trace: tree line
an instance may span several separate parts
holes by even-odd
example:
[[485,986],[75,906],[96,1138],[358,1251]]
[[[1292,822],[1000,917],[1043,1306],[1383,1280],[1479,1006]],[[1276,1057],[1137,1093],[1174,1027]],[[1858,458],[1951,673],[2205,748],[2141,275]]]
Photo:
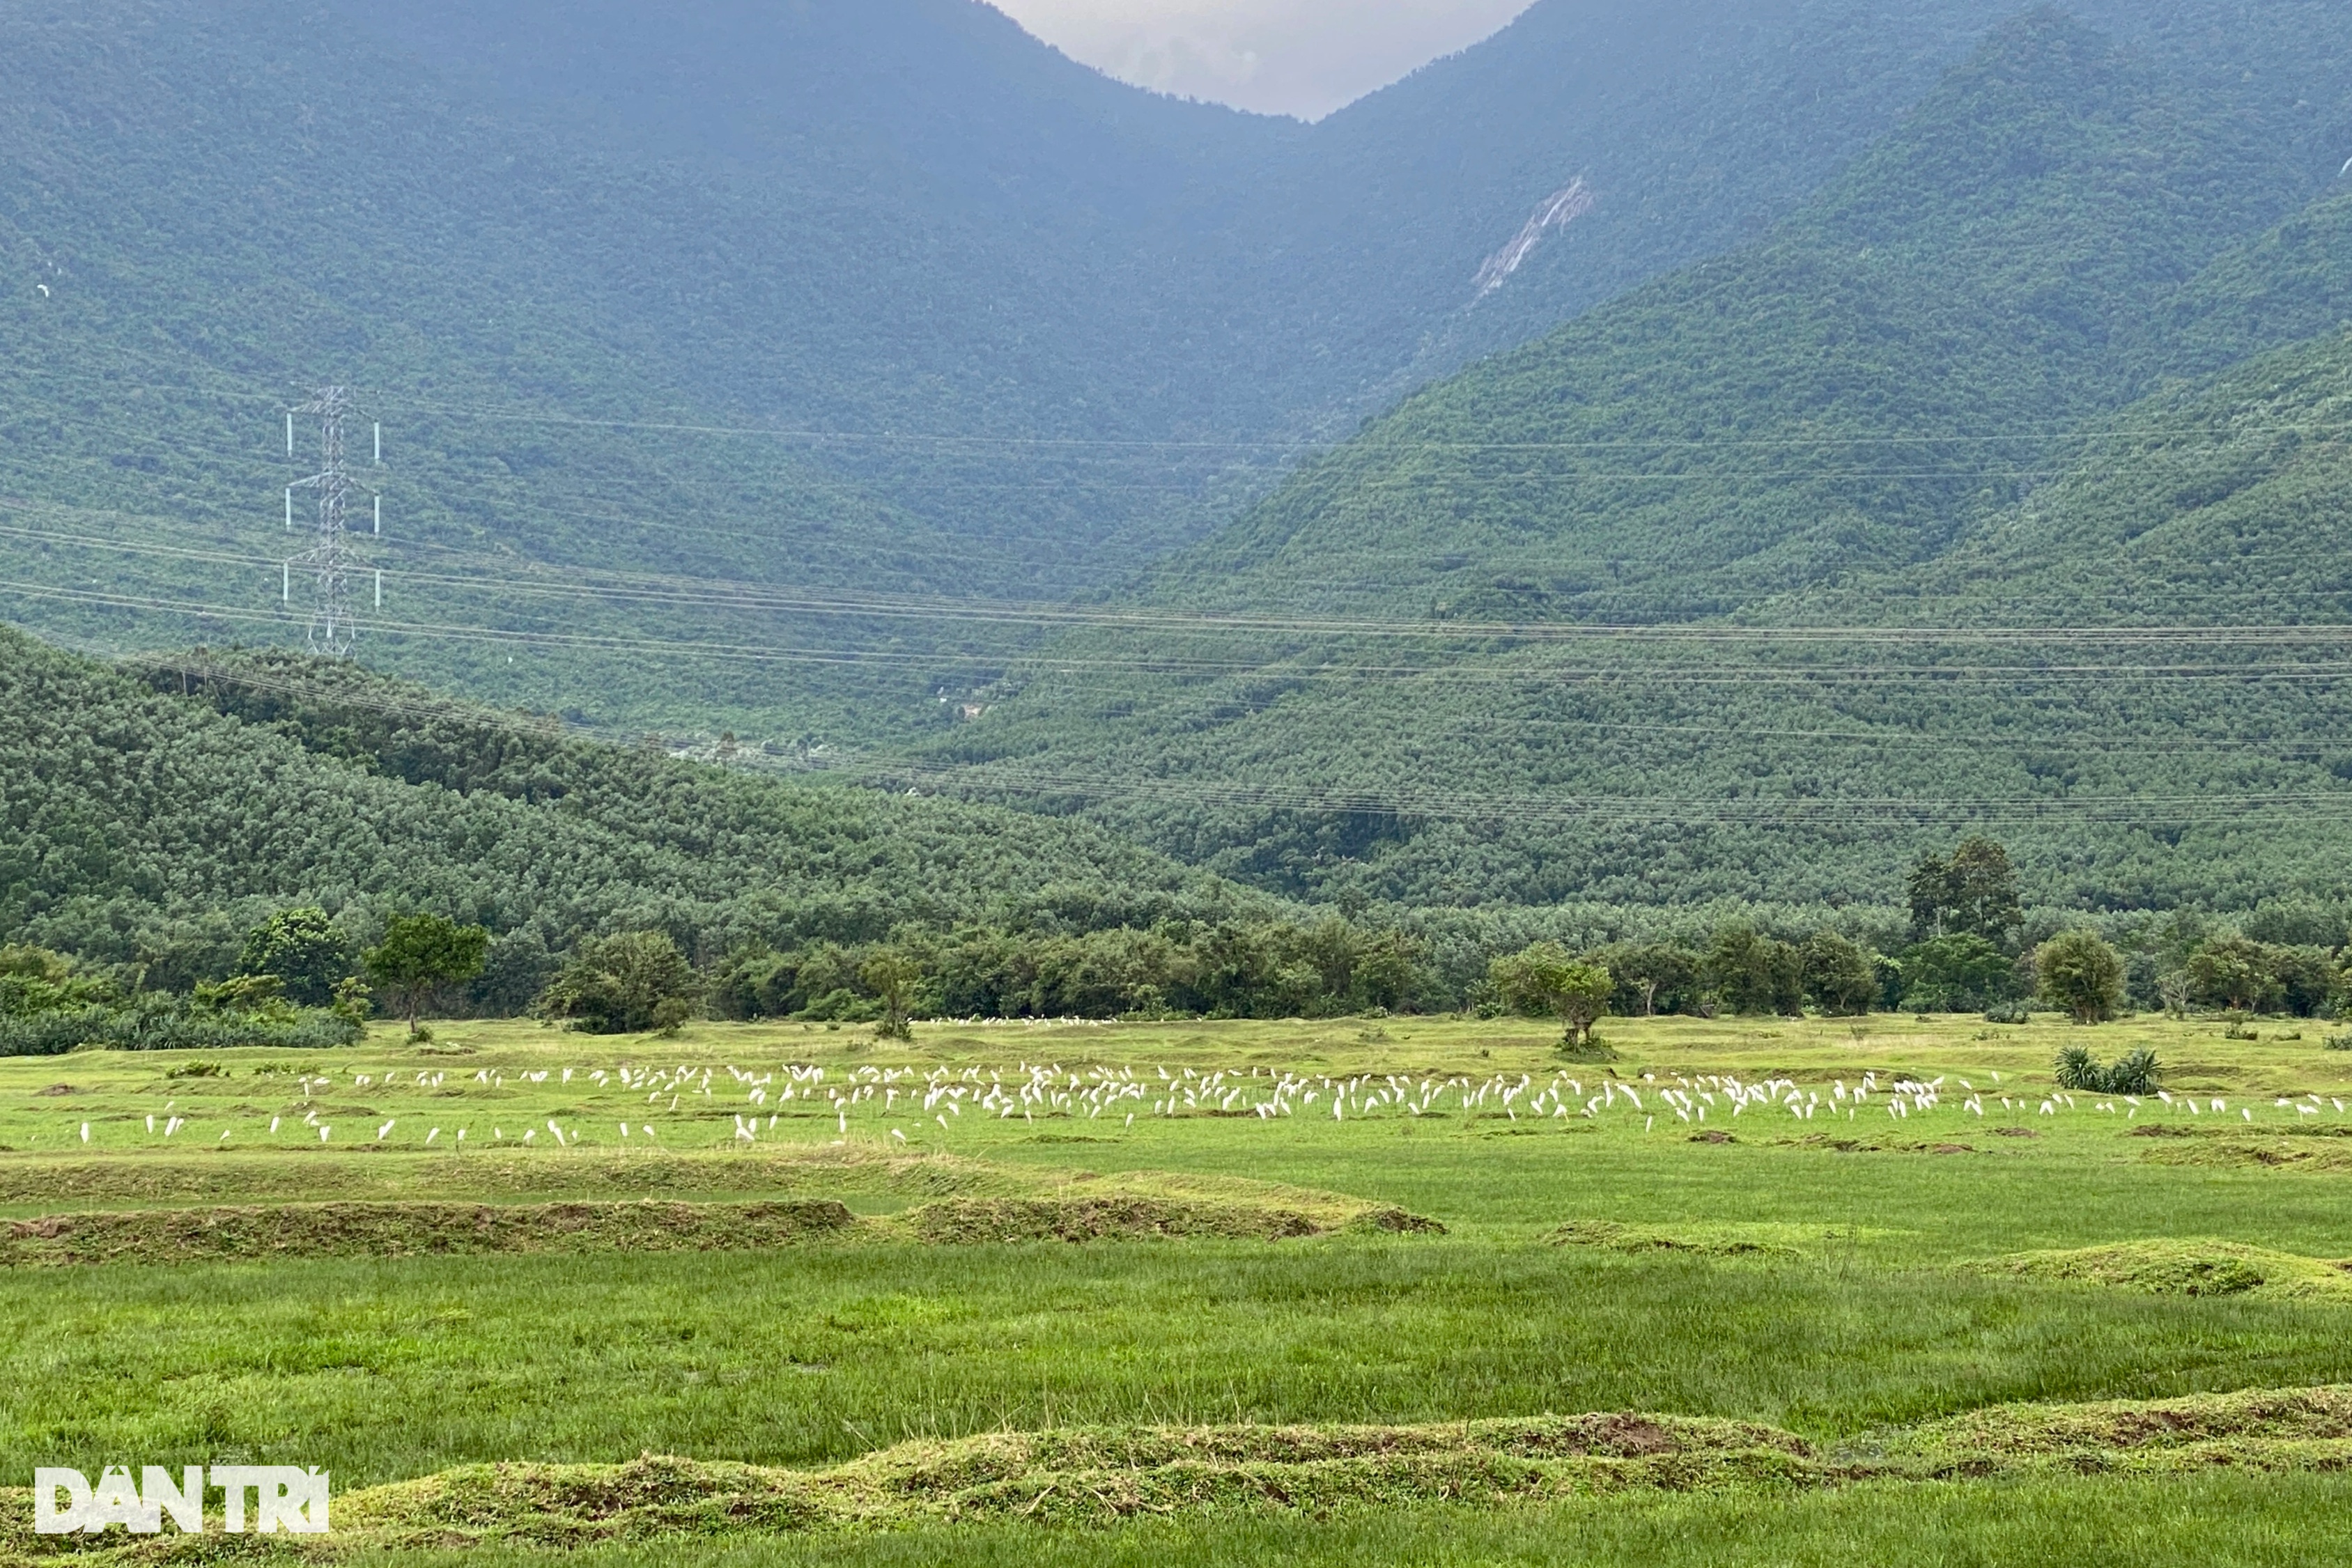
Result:
[[2352,947],[2263,941],[2231,928],[2126,952],[2084,923],[2029,939],[2015,873],[2001,845],[1979,837],[1917,862],[1907,880],[1909,925],[1893,951],[1831,928],[1781,936],[1740,919],[1720,922],[1703,943],[1637,938],[1580,946],[1547,937],[1465,961],[1420,932],[1335,914],[1309,921],[1173,919],[1075,932],[971,924],[940,929],[908,925],[877,940],[741,946],[701,963],[674,931],[637,927],[583,938],[564,954],[541,954],[527,993],[493,971],[499,944],[489,928],[426,911],[391,915],[368,943],[319,905],[284,908],[247,931],[230,975],[173,990],[134,966],[94,966],[26,946],[0,949],[0,1054],[65,1050],[86,1040],[132,1047],[345,1041],[379,1009],[422,1033],[425,1015],[531,1016],[606,1034],[670,1030],[696,1018],[866,1025],[902,1037],[914,1020],[948,1018],[1268,1019],[1459,1011],[1558,1018],[1570,1051],[1590,1051],[1602,1018],[1984,1011],[2000,1018],[2038,1004],[2092,1023],[2136,1007],[2352,1015]]

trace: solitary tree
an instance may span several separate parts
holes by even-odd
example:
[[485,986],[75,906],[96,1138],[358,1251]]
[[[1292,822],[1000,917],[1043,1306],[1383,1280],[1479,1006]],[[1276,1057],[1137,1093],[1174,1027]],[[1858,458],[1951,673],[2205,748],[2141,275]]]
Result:
[[1557,943],[1540,940],[1519,953],[1494,961],[1489,974],[1507,1003],[1522,1010],[1550,1012],[1565,1024],[1565,1045],[1573,1051],[1588,1048],[1593,1026],[1607,1012],[1614,988],[1614,981],[1606,967],[1579,960]]
[[483,970],[489,934],[484,927],[460,925],[434,914],[393,916],[386,924],[383,942],[365,955],[364,963],[369,981],[390,998],[407,1023],[411,1039],[417,1037],[417,1016],[425,1002],[443,988],[473,978]]
[[2034,961],[2042,999],[2066,1010],[2079,1025],[2107,1021],[2122,1009],[2125,992],[2125,966],[2117,952],[2090,929],[2077,928],[2059,934],[2036,950]]
[[923,976],[919,964],[901,953],[885,952],[866,960],[859,971],[859,979],[881,999],[885,1014],[877,1028],[877,1038],[902,1040],[912,1039],[908,1012],[914,989]]

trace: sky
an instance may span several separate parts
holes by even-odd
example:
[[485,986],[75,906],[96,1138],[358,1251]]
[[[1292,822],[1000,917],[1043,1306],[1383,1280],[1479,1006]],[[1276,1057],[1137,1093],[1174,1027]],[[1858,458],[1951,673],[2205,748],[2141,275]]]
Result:
[[1313,119],[1494,33],[1528,6],[1531,0],[992,0],[1035,36],[1087,64],[1138,86],[1263,112]]

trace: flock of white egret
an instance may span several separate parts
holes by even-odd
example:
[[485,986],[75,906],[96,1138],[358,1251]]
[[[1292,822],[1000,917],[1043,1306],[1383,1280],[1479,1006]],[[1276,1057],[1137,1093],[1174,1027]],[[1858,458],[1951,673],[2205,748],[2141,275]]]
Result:
[[[829,1121],[836,1142],[866,1131],[902,1145],[950,1141],[963,1120],[1099,1123],[1223,1118],[1269,1125],[1433,1118],[1557,1124],[1640,1120],[1644,1132],[1669,1124],[1724,1125],[1741,1117],[1906,1124],[1939,1115],[1978,1121],[2071,1116],[2233,1118],[2242,1125],[2345,1115],[2347,1101],[2314,1093],[2248,1102],[2205,1094],[2090,1095],[2004,1084],[1998,1071],[1981,1088],[1966,1077],[1882,1078],[1874,1071],[1807,1087],[1788,1075],[1747,1082],[1732,1074],[1583,1077],[1563,1067],[1542,1078],[1533,1074],[1364,1073],[1338,1077],[1255,1066],[1245,1069],[1068,1067],[1024,1061],[1012,1068],[782,1065],[760,1071],[730,1064],[478,1070],[451,1086],[446,1070],[350,1073],[348,1089],[428,1094],[426,1113],[368,1118],[343,1142],[424,1148],[627,1146],[677,1149],[759,1144],[779,1134],[806,1143],[809,1120]],[[344,1081],[309,1073],[293,1080],[301,1103],[268,1116],[205,1113],[173,1098],[159,1112],[79,1123],[81,1145],[117,1131],[145,1145],[212,1136],[219,1145],[333,1145],[336,1124],[320,1103]],[[551,1092],[566,1103],[498,1117],[495,1103],[468,1117],[460,1107],[469,1093],[509,1103]]]

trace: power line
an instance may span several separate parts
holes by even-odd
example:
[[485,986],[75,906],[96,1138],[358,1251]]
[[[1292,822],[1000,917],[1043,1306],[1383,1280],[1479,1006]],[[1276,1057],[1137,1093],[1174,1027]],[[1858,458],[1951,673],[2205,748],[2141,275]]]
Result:
[[[1033,628],[1326,639],[1544,643],[1616,643],[1774,646],[1823,644],[2035,646],[2089,645],[2288,646],[2352,643],[2352,622],[2189,624],[2147,624],[2129,622],[1995,624],[1512,622],[1305,617],[1160,610],[1118,611],[1041,602],[954,597],[866,594],[855,596],[793,591],[749,580],[583,569],[470,555],[451,548],[415,544],[488,567],[492,574],[410,570],[400,575],[409,584],[652,605],[675,605],[785,614],[987,623]],[[0,525],[0,535],[113,552],[228,565],[258,564],[264,558]],[[532,580],[528,572],[576,571],[567,581]],[[2346,598],[2352,589],[2325,594]]]

